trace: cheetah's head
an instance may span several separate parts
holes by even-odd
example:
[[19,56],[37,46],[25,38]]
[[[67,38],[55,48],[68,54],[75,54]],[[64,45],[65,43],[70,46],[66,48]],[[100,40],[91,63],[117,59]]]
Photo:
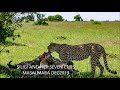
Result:
[[52,53],[53,52],[55,51],[55,48],[57,44],[55,43],[50,43],[50,45],[48,47],[48,52]]

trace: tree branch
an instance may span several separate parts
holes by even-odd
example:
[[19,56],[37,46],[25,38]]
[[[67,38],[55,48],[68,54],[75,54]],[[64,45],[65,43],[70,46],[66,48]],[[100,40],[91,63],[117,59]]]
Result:
[[4,46],[3,49],[0,50],[0,53],[4,50],[6,46]]

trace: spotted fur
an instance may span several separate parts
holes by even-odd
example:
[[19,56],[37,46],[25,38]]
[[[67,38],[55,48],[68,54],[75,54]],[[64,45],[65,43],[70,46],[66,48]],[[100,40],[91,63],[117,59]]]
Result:
[[50,45],[48,47],[48,52],[53,53],[51,52],[55,52],[54,51],[58,53],[61,60],[66,63],[66,62],[74,60],[83,60],[89,57],[90,55],[91,59],[90,61],[91,63],[91,77],[94,77],[95,71],[95,67],[98,66],[100,70],[100,76],[99,74],[100,78],[103,74],[104,68],[101,64],[99,60],[102,55],[104,62],[104,63],[107,70],[109,72],[113,74],[117,74],[117,72],[115,71],[110,70],[110,68],[108,66],[106,58],[106,53],[104,48],[102,48],[104,47],[98,44],[92,43],[77,45],[70,45],[64,44],[50,43]]

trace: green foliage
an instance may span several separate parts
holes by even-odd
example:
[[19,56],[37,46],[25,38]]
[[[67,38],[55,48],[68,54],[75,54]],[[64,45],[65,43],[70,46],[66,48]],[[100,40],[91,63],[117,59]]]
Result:
[[78,15],[74,16],[75,21],[83,21],[82,17],[81,17],[79,13]]
[[74,17],[75,21],[80,21],[81,16],[79,14],[75,16]]
[[28,24],[29,20],[30,19],[25,19],[25,23],[26,21]]
[[41,20],[39,20],[34,23],[36,25],[48,25],[47,21],[46,23],[44,19]]
[[101,22],[99,21],[94,21],[93,24],[96,24],[101,25]]
[[34,17],[32,13],[31,15],[26,16],[26,18],[30,21],[34,21]]
[[48,21],[48,18],[44,18],[45,21]]
[[48,16],[48,20],[50,21],[54,21],[54,16]]
[[42,21],[42,25],[48,25],[48,23],[44,21],[43,23]]
[[33,24],[37,25],[41,25],[42,24],[42,20],[38,20]]
[[29,14],[31,15],[24,16],[19,19],[21,21],[29,22],[30,21],[34,21],[34,15],[33,14]]
[[[30,21],[28,20],[33,21],[34,17],[33,14],[38,14],[35,12],[0,12],[0,43],[3,42],[1,43],[5,43],[5,42],[7,38],[12,38],[12,40],[15,40],[15,38],[20,36],[21,35],[17,35],[13,32],[16,30],[20,27],[22,26],[21,21],[23,21],[25,19],[26,22]],[[28,16],[20,18],[21,17],[17,18],[16,18],[18,14],[28,14]]]
[[58,14],[54,16],[54,20],[57,21],[63,21],[63,17],[60,15]]
[[11,37],[14,36],[14,30],[12,30],[9,28],[4,28],[0,29],[0,42],[4,42],[7,37]]
[[46,16],[43,14],[37,14],[37,20],[39,20],[44,19],[42,18]]
[[38,25],[48,25],[47,21],[46,23],[47,19],[47,18],[44,19],[42,18],[46,16],[43,14],[37,14],[37,21],[33,24]]
[[[18,22],[14,21],[14,17],[16,14],[16,12],[0,12],[0,42],[5,43],[6,38],[12,38],[10,37],[15,38],[16,36],[14,33],[15,30],[19,27],[21,27],[21,24]],[[13,40],[14,40],[14,39],[13,38]]]
[[23,20],[24,22],[25,17],[19,17],[18,20],[22,22]]
[[94,21],[94,19],[90,19],[90,21]]
[[57,14],[53,16],[48,16],[48,20],[51,21],[63,21],[64,20],[62,16],[58,14]]

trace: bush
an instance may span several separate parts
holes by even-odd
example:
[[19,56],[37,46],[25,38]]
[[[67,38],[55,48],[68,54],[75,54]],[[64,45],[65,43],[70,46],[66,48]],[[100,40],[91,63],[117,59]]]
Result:
[[40,20],[37,21],[33,24],[37,25],[41,25],[42,23],[42,21]]
[[48,18],[44,18],[45,21],[48,21]]
[[95,21],[92,19],[90,19],[90,21]]
[[14,37],[14,30],[12,30],[9,28],[1,28],[0,31],[0,42],[4,43],[6,38],[9,37]]
[[98,21],[94,21],[93,24],[97,24],[101,25],[101,22]]
[[54,20],[57,21],[63,21],[64,20],[62,16],[58,14],[54,16]]
[[38,25],[48,25],[47,21],[46,23],[45,20],[39,20],[37,21],[33,24]]
[[[36,14],[36,12],[0,12],[0,43],[4,43],[5,44],[7,38],[11,38],[10,39],[12,38],[12,40],[16,40],[14,39],[21,36],[19,35],[17,35],[13,32],[16,30],[21,27],[22,27],[22,23],[21,22],[25,19],[27,19],[26,23],[27,21],[28,23],[29,19],[33,20],[33,15],[32,14]],[[19,14],[23,15],[24,14],[31,14],[31,16],[30,15],[27,17],[23,17],[21,18],[16,16],[19,16]]]
[[27,19],[24,20],[26,21],[24,22],[29,23],[29,20]]
[[81,17],[79,13],[78,15],[74,16],[75,21],[83,21],[82,17]]
[[48,23],[46,22],[42,22],[42,25],[48,25]]
[[48,20],[50,21],[54,21],[54,19],[55,21],[54,16],[48,16]]
[[64,20],[62,16],[58,14],[57,14],[53,16],[48,16],[48,20],[51,21],[63,21]]

